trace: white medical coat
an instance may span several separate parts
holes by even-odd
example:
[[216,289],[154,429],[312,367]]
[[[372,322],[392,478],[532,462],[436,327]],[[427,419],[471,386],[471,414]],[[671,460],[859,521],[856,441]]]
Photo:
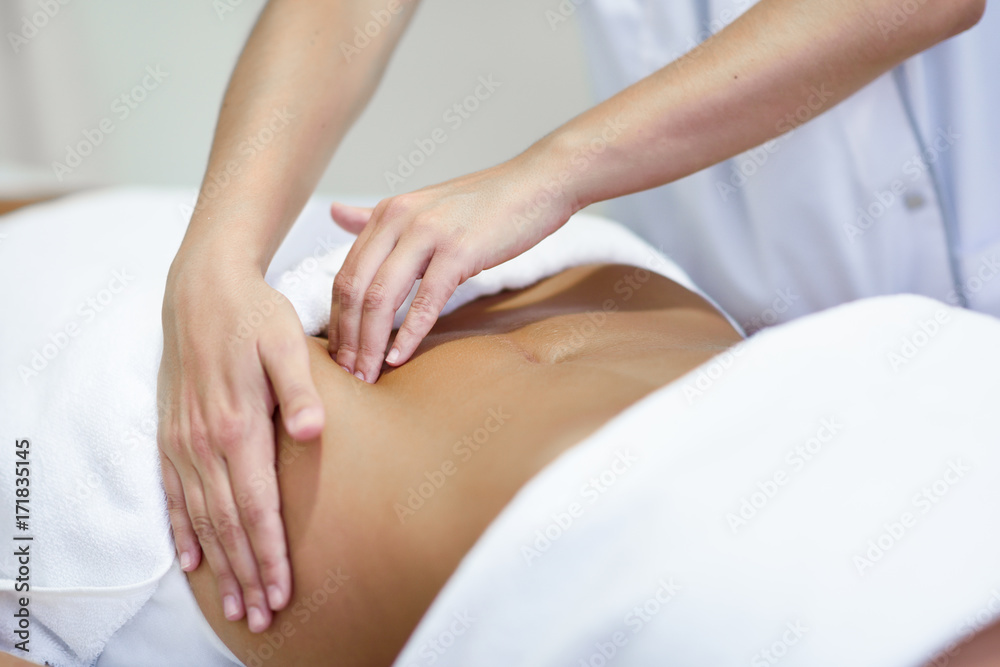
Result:
[[[610,213],[677,260],[694,280],[750,331],[841,303],[872,295],[911,292],[1000,316],[1000,79],[1000,4],[992,1],[978,26],[915,57],[831,109],[821,87],[804,97],[789,134],[675,183],[613,201]],[[565,0],[574,3],[581,18],[598,96],[603,100],[686,53],[751,7],[753,0]],[[888,22],[881,27],[887,40],[896,34]]]

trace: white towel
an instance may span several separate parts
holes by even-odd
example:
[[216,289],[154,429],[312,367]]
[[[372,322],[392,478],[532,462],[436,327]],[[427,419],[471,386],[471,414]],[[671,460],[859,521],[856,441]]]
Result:
[[[12,214],[0,223],[5,236],[0,242],[0,312],[5,314],[0,336],[0,501],[10,507],[14,485],[14,440],[29,439],[31,456],[29,531],[18,531],[9,518],[0,525],[0,650],[13,651],[16,599],[13,591],[18,564],[11,556],[14,533],[33,536],[30,567],[31,659],[76,667],[92,664],[111,635],[141,609],[170,565],[174,554],[162,490],[156,446],[156,377],[161,351],[160,309],[167,269],[185,230],[193,194],[189,191],[118,189],[75,196]],[[525,286],[568,267],[591,262],[622,262],[648,267],[691,287],[690,280],[674,264],[618,225],[580,215],[553,237],[509,264],[484,272],[466,283],[448,305],[448,311],[480,295]],[[324,329],[329,315],[332,280],[353,238],[330,222],[327,199],[311,201],[272,262],[267,279],[290,297],[310,334]]]
[[159,311],[167,267],[185,229],[178,198],[139,190],[96,193],[69,198],[13,214],[0,223],[5,236],[0,246],[0,309],[5,315],[0,333],[0,487],[4,505],[13,505],[14,440],[30,440],[30,513],[27,531],[17,530],[9,513],[0,524],[0,648],[12,651],[15,596],[11,592],[18,567],[11,557],[13,535],[30,535],[30,653],[22,657],[64,665],[91,665],[110,635],[144,604],[171,563],[173,551],[160,480],[156,444],[155,382],[161,346]]
[[[594,263],[618,263],[634,265],[659,273],[714,302],[697,288],[683,269],[650,245],[619,224],[592,215],[576,214],[568,223],[527,252],[501,265],[484,271],[459,286],[442,311],[442,316],[477,298],[494,294],[506,289],[523,288],[570,267]],[[307,333],[316,335],[326,331],[330,315],[332,284],[350,248],[349,244],[326,248],[323,244],[315,244],[315,251],[293,268],[283,273],[274,272],[278,286],[289,298],[295,307]],[[394,327],[400,327],[419,286],[418,280],[407,298],[395,314]],[[740,325],[726,315],[732,325],[742,333]]]
[[898,296],[861,301],[767,330],[642,400],[551,464],[518,493],[465,558],[411,636],[394,667],[644,666],[918,667],[939,653],[959,650],[969,635],[1000,617],[1000,465],[996,413],[1000,397],[1000,320],[950,307],[924,297]]

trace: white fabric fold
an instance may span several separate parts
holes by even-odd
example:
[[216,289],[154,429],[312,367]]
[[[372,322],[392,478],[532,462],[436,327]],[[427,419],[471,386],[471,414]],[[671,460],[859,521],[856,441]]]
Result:
[[1000,395],[1000,320],[952,308],[924,297],[898,296],[859,301],[764,331],[652,394],[563,455],[527,484],[486,531],[438,596],[395,663],[395,667],[598,665],[697,667],[724,665],[831,667],[918,667],[940,651],[959,650],[969,634],[997,619],[1000,608],[1000,484],[1000,460],[995,417]]

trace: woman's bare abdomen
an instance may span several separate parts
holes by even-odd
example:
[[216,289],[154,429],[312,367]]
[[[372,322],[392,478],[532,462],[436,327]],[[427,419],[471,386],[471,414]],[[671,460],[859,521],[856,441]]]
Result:
[[543,467],[634,402],[741,340],[725,319],[700,297],[664,278],[630,266],[602,265],[568,270],[524,290],[478,300],[441,319],[409,364],[386,371],[376,385],[367,385],[342,370],[327,356],[324,339],[310,340],[312,370],[326,407],[328,423],[320,440],[306,443],[291,442],[276,419],[279,435],[279,483],[293,572],[293,599],[263,635],[250,634],[245,623],[225,621],[212,574],[204,564],[188,577],[202,610],[221,639],[248,665],[336,664],[341,665],[389,665],[460,560],[519,488]]

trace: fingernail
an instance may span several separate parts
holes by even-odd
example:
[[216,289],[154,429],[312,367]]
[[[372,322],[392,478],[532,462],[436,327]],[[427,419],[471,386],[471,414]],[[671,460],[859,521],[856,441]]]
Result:
[[223,604],[225,617],[229,620],[236,620],[239,616],[240,611],[239,609],[239,605],[235,597],[231,595],[224,596]]
[[394,347],[390,351],[386,358],[386,362],[390,364],[394,363],[399,359],[400,353],[398,349]]
[[281,605],[283,601],[283,595],[280,589],[276,585],[272,585],[267,588],[268,601],[271,608],[277,610]]
[[361,371],[356,371],[354,374],[357,378],[364,382],[365,381],[365,377]]
[[259,632],[265,629],[264,615],[257,607],[250,607],[247,618],[249,627],[252,632]]
[[341,368],[346,372],[350,374],[351,372],[349,368],[348,367],[344,365],[340,365]]
[[320,418],[320,412],[314,408],[305,408],[300,411],[289,420],[289,431],[298,433],[304,429],[318,425]]
[[180,561],[181,567],[183,571],[188,571],[191,567],[193,563],[193,558],[189,552],[185,551],[180,556]]

